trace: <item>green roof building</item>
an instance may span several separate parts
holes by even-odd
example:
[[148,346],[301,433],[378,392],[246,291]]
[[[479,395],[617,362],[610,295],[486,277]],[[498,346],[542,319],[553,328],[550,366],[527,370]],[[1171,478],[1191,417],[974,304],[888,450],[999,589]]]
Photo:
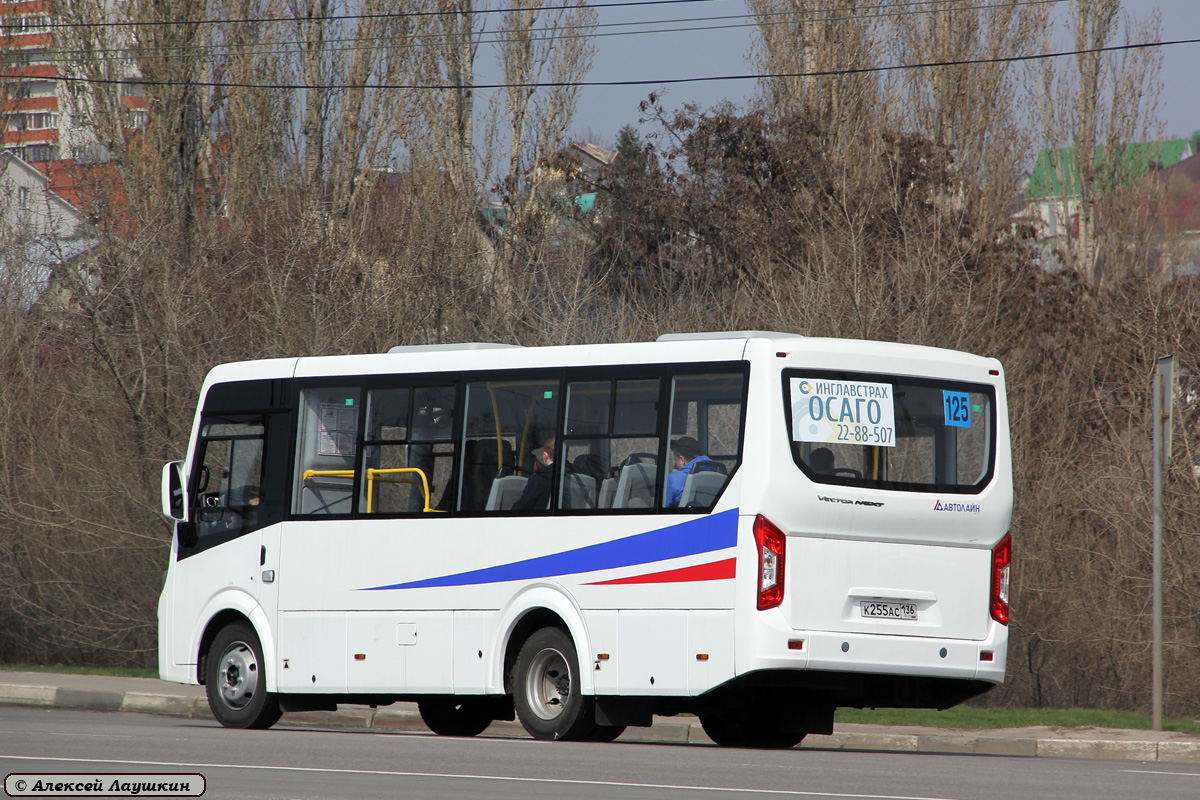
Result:
[[[1043,149],[1039,154],[1025,190],[1025,196],[1041,221],[1039,237],[1053,237],[1067,235],[1075,215],[1079,213],[1080,179],[1075,147]],[[1174,165],[1196,153],[1200,131],[1191,138],[1119,145],[1114,170],[1106,146],[1097,146],[1094,156],[1099,184],[1094,190],[1099,194],[1118,188],[1139,177],[1147,176]]]
[[[1074,148],[1043,149],[1039,154],[1026,189],[1026,195],[1030,198],[1063,197],[1077,196],[1079,192],[1079,170]],[[1174,139],[1158,142],[1150,142],[1119,145],[1119,173],[1129,178],[1145,175],[1173,165],[1195,153],[1195,139]],[[1094,159],[1098,168],[1106,163],[1107,147],[1097,146]]]

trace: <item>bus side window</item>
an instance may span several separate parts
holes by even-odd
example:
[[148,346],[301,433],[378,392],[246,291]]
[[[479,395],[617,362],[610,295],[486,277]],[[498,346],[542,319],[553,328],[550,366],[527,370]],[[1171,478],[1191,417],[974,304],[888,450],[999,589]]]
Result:
[[293,512],[301,515],[346,514],[351,513],[358,437],[360,391],[358,387],[312,387],[302,390],[300,397],[300,414]]
[[442,508],[450,482],[454,448],[451,441],[454,393],[454,386],[441,387],[393,388],[370,390],[367,401],[367,416],[362,461],[358,476],[360,497],[357,511],[361,514],[418,514]]
[[545,473],[538,475],[533,484],[528,483],[540,469],[557,471],[560,464],[537,466],[544,443],[554,434],[558,411],[560,382],[557,378],[524,378],[526,379],[472,382],[466,388],[464,446],[460,475],[458,508],[464,511],[509,512],[524,495],[528,513],[545,512],[549,507],[551,481]]
[[673,381],[670,428],[672,443],[683,441],[684,463],[677,471],[674,451],[669,466],[673,472],[666,477],[665,506],[707,511],[712,508],[729,477],[740,466],[741,456],[744,384],[744,376],[740,373],[677,375]]
[[618,379],[599,381],[579,381],[568,384],[564,428],[559,447],[560,458],[574,477],[563,481],[560,492],[560,508],[577,510],[648,509],[655,507],[655,487],[657,482],[660,441],[657,435],[659,379]]
[[424,508],[424,487],[420,477],[409,464],[410,394],[409,388],[387,388],[370,390],[367,395],[366,422],[360,480],[359,512],[372,514],[403,513]]
[[[455,386],[421,387],[414,389],[410,442],[407,454],[407,466],[421,469],[429,483],[430,503],[433,508],[442,511],[449,511],[453,492],[455,446],[453,442],[455,410]],[[415,493],[410,496],[409,512],[420,512],[424,509],[423,498]]]

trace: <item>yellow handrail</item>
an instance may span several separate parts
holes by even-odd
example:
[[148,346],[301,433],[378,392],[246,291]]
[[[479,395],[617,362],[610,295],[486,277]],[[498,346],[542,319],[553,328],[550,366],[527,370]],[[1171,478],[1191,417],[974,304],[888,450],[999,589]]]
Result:
[[[422,489],[424,498],[423,513],[445,513],[432,507],[430,501],[430,492],[428,479],[424,471],[419,468],[388,468],[384,469],[368,468],[367,473],[368,488],[367,501],[367,513],[372,513],[373,487],[376,475],[389,475],[407,473],[416,473],[420,478],[420,485]],[[382,482],[418,484],[414,479],[381,479]]]
[[[428,479],[424,471],[418,468],[391,468],[385,469],[367,468],[367,514],[372,513],[372,505],[374,484],[376,475],[387,475],[405,473],[415,473],[420,476],[420,481],[413,479],[380,479],[380,482],[405,483],[421,486],[424,500],[423,513],[445,513],[431,507],[430,499],[430,491]],[[302,480],[306,482],[318,477],[354,478],[356,473],[352,470],[317,470],[309,469],[303,473]]]
[[503,469],[503,447],[501,421],[501,417],[498,406],[495,390],[495,385],[489,382],[488,389],[493,409],[493,416],[495,423],[498,461],[497,472]]
[[530,447],[528,438],[533,418],[533,413],[536,407],[536,397],[531,394],[529,406],[526,413],[525,423],[523,429],[520,443],[515,460],[517,466],[519,466],[525,463],[525,458],[530,457]]
[[302,480],[306,482],[315,477],[325,477],[352,478],[356,475],[353,470],[316,470],[310,469],[303,472]]

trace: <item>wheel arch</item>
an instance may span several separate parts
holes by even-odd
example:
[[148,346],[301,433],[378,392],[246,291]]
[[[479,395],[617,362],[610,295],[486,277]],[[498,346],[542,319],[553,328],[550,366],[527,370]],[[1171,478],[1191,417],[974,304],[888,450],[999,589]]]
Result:
[[560,587],[552,585],[540,585],[528,588],[515,597],[502,612],[501,623],[498,627],[500,640],[494,651],[500,655],[495,662],[490,682],[505,694],[512,694],[511,673],[522,645],[535,631],[545,627],[560,627],[570,636],[576,648],[581,693],[591,695],[594,689],[591,671],[588,667],[590,646],[581,611],[571,597]]
[[239,622],[247,623],[258,637],[263,656],[267,692],[277,691],[275,671],[275,648],[270,625],[265,613],[259,603],[240,592],[215,597],[203,615],[208,618],[192,650],[196,655],[196,677],[199,684],[204,685],[208,652],[217,634],[227,625]]

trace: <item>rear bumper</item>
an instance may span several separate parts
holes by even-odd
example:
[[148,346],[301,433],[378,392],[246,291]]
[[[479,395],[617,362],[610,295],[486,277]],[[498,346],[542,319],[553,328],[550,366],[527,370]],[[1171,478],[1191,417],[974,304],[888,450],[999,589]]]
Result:
[[1003,683],[1005,672],[1007,634],[1006,629],[1000,641],[990,639],[983,641],[860,634],[844,634],[824,632],[808,634],[805,638],[805,647],[809,650],[807,669],[846,672],[864,672],[985,681],[995,684]]
[[868,708],[906,708],[945,709],[987,692],[997,684],[987,681],[939,677],[791,669],[787,670],[763,670],[742,675],[697,698],[697,706],[746,703],[748,698],[760,698],[756,702],[785,704],[790,702],[802,709],[832,709],[839,707]]
[[972,640],[894,635],[793,630],[775,610],[755,613],[753,623],[741,625],[739,653],[745,655],[737,660],[735,672],[739,681],[759,673],[794,673],[799,684],[817,688],[824,682],[832,689],[839,686],[839,705],[872,705],[914,707],[947,707],[1003,683],[1005,675],[1008,628],[990,620],[984,640]]

